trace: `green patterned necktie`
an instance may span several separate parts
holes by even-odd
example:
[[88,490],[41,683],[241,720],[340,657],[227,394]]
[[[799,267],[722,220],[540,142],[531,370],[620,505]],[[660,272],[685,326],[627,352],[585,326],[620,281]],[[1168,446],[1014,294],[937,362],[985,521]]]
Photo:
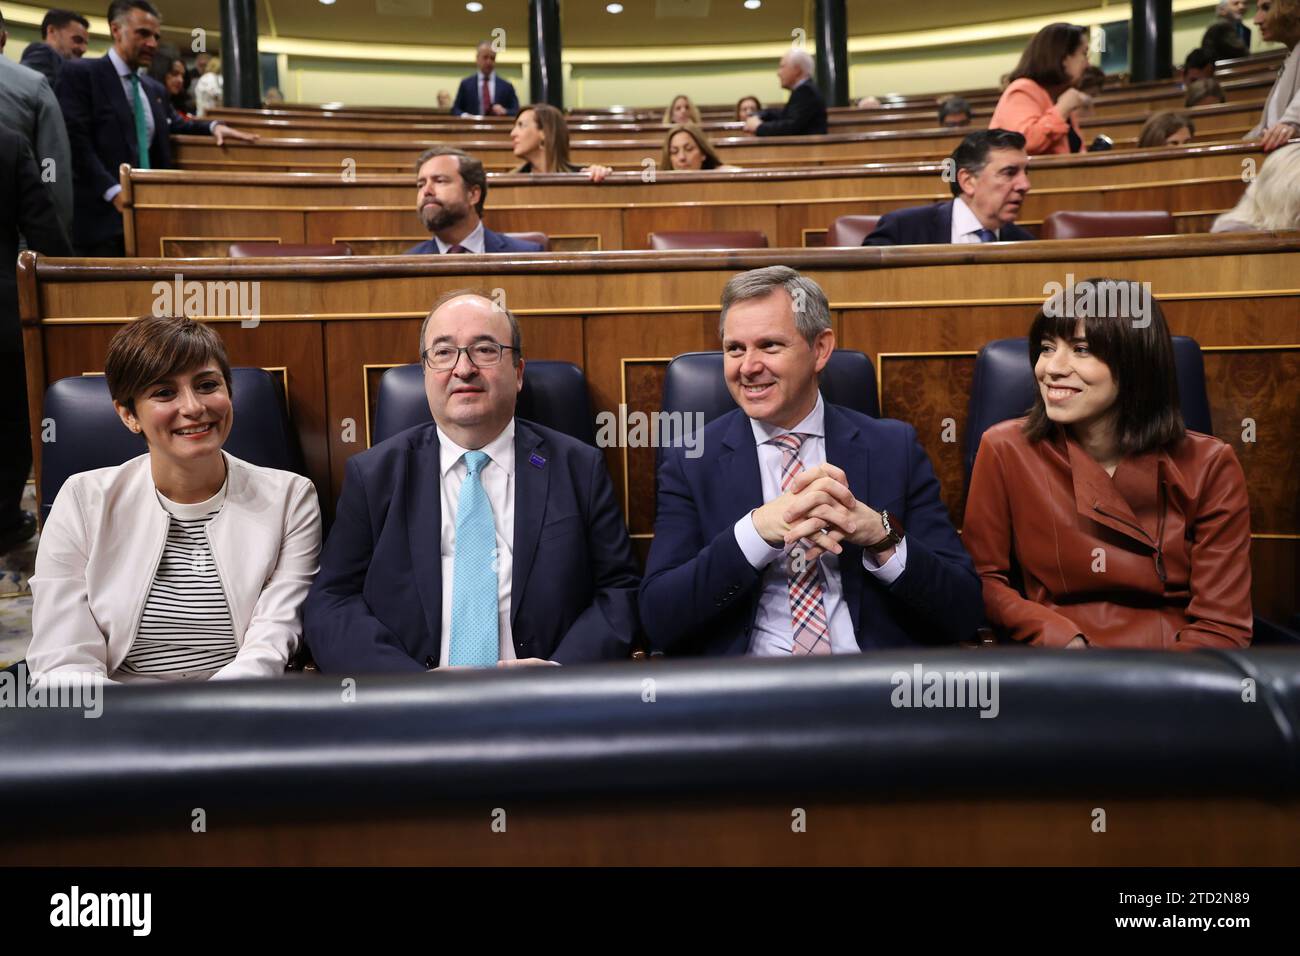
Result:
[[148,130],[144,111],[147,107],[141,93],[139,77],[134,73],[130,73],[130,80],[132,88],[133,100],[132,104],[135,123],[138,156],[137,169],[150,169]]

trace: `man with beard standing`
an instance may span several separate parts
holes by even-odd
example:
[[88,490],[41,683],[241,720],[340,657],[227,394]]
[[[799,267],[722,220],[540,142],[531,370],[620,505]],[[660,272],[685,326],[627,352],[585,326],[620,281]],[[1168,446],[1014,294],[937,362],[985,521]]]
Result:
[[539,244],[496,233],[486,228],[481,219],[488,186],[482,162],[459,149],[438,145],[425,151],[417,162],[417,208],[421,221],[434,237],[408,250],[408,254],[490,253],[543,251]]

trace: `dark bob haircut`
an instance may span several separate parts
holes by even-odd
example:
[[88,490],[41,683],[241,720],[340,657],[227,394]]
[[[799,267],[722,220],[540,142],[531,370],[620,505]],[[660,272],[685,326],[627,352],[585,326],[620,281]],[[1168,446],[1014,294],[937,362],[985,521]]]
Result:
[[[1028,334],[1028,348],[1031,365],[1038,361],[1044,340],[1073,340],[1077,321],[1082,319],[1089,350],[1108,367],[1117,385],[1116,441],[1121,454],[1131,456],[1169,447],[1184,437],[1186,431],[1181,414],[1172,341],[1162,309],[1154,297],[1143,304],[1137,281],[1095,278],[1075,283],[1073,301],[1048,301],[1035,317]],[[1036,383],[1034,401],[1023,430],[1031,443],[1054,435],[1057,425],[1048,417],[1041,392]],[[1137,318],[1137,304],[1150,305],[1145,315]]]
[[965,137],[951,155],[951,179],[949,183],[950,189],[954,197],[962,196],[962,191],[959,182],[958,171],[963,169],[977,177],[989,161],[989,152],[994,149],[1004,149],[1025,150],[1025,137],[1018,132],[995,128],[972,132]]
[[135,396],[154,384],[204,364],[214,363],[220,368],[228,392],[233,395],[232,375],[224,343],[213,329],[190,318],[144,316],[124,326],[113,337],[109,345],[104,371],[112,399],[135,414]]
[[1031,79],[1049,91],[1054,97],[1071,84],[1063,68],[1063,61],[1082,46],[1086,46],[1089,38],[1088,30],[1084,27],[1062,22],[1046,25],[1032,38],[1022,54],[1020,61],[1009,77],[1010,81],[1025,78]]

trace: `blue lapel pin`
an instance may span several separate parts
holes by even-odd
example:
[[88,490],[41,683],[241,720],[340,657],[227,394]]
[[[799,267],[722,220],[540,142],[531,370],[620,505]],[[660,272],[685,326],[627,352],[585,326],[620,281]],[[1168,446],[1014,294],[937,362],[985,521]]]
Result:
[[534,452],[529,455],[529,463],[536,468],[540,469],[544,467],[547,460]]

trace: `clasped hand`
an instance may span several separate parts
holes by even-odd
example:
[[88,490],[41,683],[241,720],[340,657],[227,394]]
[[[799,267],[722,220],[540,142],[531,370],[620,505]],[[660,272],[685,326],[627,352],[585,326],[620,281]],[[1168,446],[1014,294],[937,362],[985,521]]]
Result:
[[[883,539],[886,534],[880,514],[855,498],[849,488],[845,473],[835,465],[823,464],[799,473],[784,493],[753,512],[752,521],[760,536],[772,546],[789,548],[804,540],[809,542],[804,551],[804,561],[815,561],[824,553],[841,554],[845,541],[863,548]],[[883,564],[892,551],[876,556]]]

